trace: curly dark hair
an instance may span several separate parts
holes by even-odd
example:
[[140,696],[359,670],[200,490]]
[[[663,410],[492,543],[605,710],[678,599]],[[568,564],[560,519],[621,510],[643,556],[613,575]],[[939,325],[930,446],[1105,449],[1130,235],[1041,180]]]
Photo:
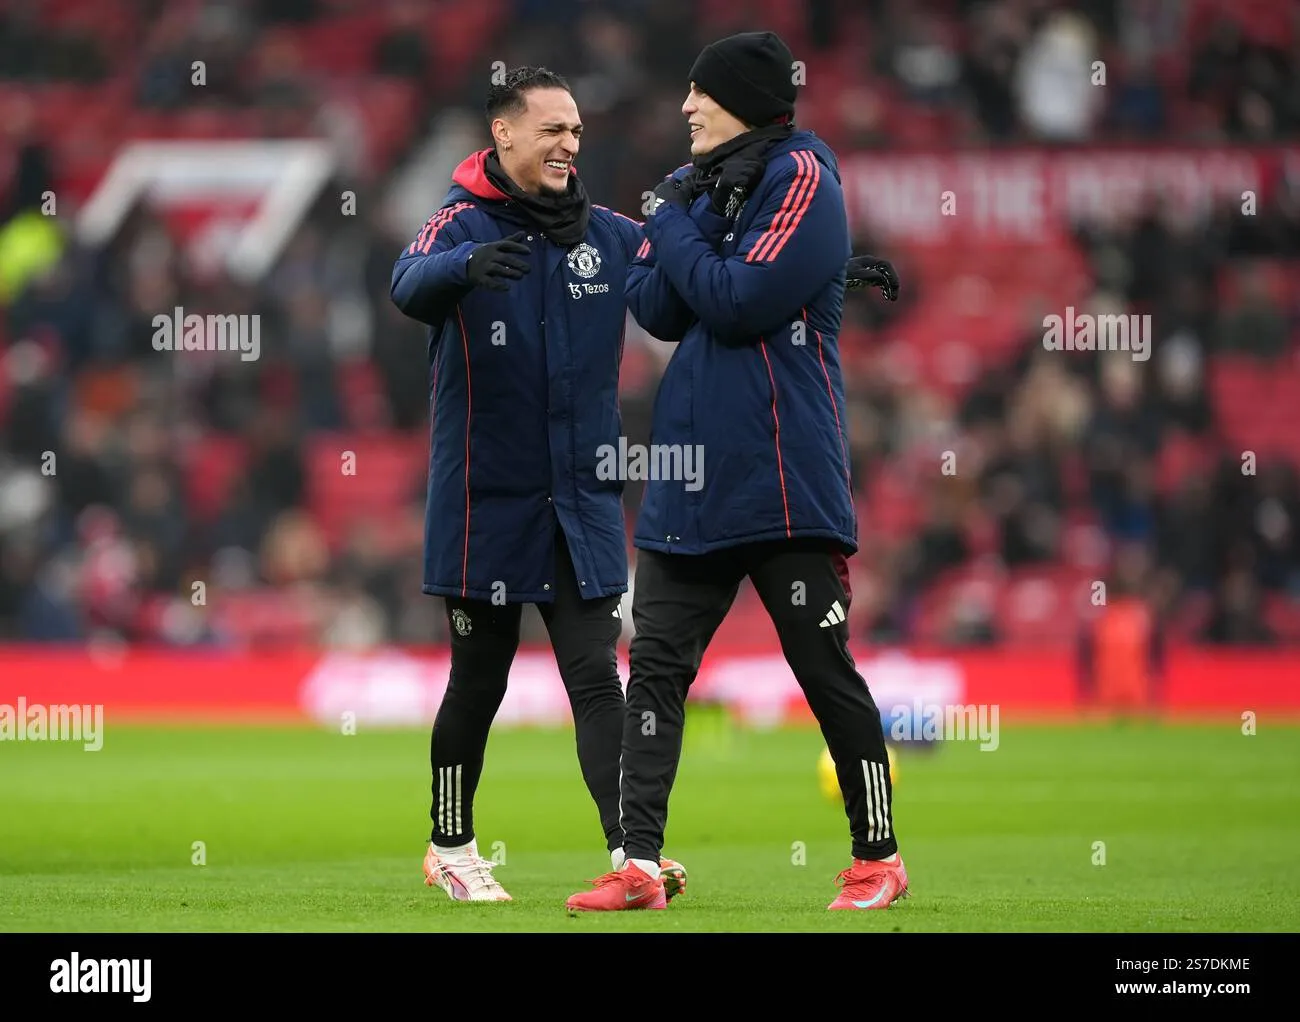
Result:
[[543,67],[526,67],[513,68],[507,72],[503,84],[494,83],[490,86],[486,102],[486,113],[489,124],[498,116],[517,116],[526,109],[525,93],[531,89],[544,88],[560,88],[571,92],[569,85],[563,77]]

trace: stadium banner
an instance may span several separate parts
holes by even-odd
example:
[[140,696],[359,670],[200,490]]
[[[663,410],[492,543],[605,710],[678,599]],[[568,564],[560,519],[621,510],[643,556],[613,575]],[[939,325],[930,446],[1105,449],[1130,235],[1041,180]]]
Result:
[[153,140],[127,141],[86,199],[76,221],[79,238],[85,245],[100,246],[111,240],[136,205],[142,201],[164,219],[182,245],[194,269],[205,275],[222,268],[241,281],[254,282],[268,272],[336,168],[337,160],[328,143],[313,139]]
[[1045,236],[1068,230],[1073,222],[1128,215],[1156,196],[1180,214],[1204,213],[1210,203],[1225,203],[1238,213],[1262,211],[1282,181],[1300,179],[1300,147],[1083,148],[882,153],[858,151],[841,157],[843,191],[851,224],[888,238],[914,244],[941,244],[959,240],[989,244],[1042,243]]
[[[450,659],[446,650],[393,648],[363,653],[329,651],[241,652],[0,646],[0,714],[19,720],[26,708],[98,707],[110,719],[314,723],[331,728],[346,719],[371,726],[417,726],[431,723],[446,687]],[[858,649],[854,657],[886,719],[894,720],[903,710],[939,707],[996,707],[1003,719],[1068,717],[1082,712],[1076,663],[1064,653],[997,650],[927,651]],[[1255,652],[1182,649],[1169,653],[1162,707],[1170,714],[1239,719],[1246,715],[1300,718],[1300,650]],[[724,649],[708,653],[690,696],[694,704],[726,707],[739,723],[764,726],[812,721],[801,692],[779,651],[735,653]],[[564,725],[572,718],[552,652],[546,649],[521,649],[515,660],[507,693],[497,719],[500,726]],[[626,684],[626,652],[619,666]]]

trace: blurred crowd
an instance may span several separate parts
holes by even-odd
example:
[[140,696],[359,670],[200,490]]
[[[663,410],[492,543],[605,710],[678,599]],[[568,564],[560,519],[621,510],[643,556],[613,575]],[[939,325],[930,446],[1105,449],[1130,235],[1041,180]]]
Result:
[[[417,456],[391,519],[351,522],[337,535],[323,522],[314,453],[322,436],[422,437],[427,410],[425,329],[397,314],[388,296],[392,263],[414,229],[377,216],[386,178],[326,190],[270,275],[252,285],[192,269],[161,217],[142,205],[109,245],[88,250],[40,206],[60,171],[50,147],[15,113],[0,169],[0,640],[79,641],[99,635],[175,645],[302,641],[344,648],[445,639],[441,602],[420,595],[424,481]],[[1204,611],[1184,633],[1192,642],[1279,642],[1261,608],[1269,598],[1300,598],[1300,490],[1296,461],[1265,455],[1254,474],[1242,474],[1240,451],[1224,442],[1208,378],[1216,357],[1241,353],[1278,367],[1295,359],[1300,309],[1245,275],[1243,302],[1221,308],[1212,280],[1259,257],[1286,264],[1300,259],[1300,192],[1285,188],[1277,208],[1248,222],[1226,209],[1196,223],[1174,222],[1156,206],[1129,223],[1077,224],[1076,243],[1088,259],[1099,300],[1154,315],[1155,358],[1064,358],[1043,351],[1041,323],[1030,323],[1014,358],[988,366],[956,401],[898,379],[877,351],[877,338],[927,300],[902,251],[903,300],[888,306],[874,293],[848,296],[844,334],[853,479],[867,523],[882,471],[907,477],[922,508],[920,524],[901,535],[864,533],[855,611],[861,637],[881,643],[915,639],[926,592],[951,569],[990,556],[1007,569],[1065,559],[1072,520],[1094,525],[1100,576],[1147,596],[1163,621],[1178,621],[1193,597]],[[635,215],[647,187],[686,157],[680,112],[685,71],[710,37],[760,25],[775,27],[811,65],[800,121],[842,148],[1119,140],[1290,141],[1300,127],[1300,42],[1294,2],[1228,5],[1159,0],[1095,0],[1083,3],[881,0],[808,3],[518,0],[501,5],[501,29],[480,43],[480,63],[544,63],[570,78],[587,128],[578,165],[595,200]],[[229,72],[235,56],[270,23],[303,24],[356,6],[319,0],[136,5],[156,22],[130,72],[140,106],[169,110],[186,101],[175,86],[202,42],[217,86],[207,100],[268,111],[312,111],[320,78],[290,49],[259,51],[256,79]],[[373,74],[417,82],[423,110],[407,142],[415,147],[436,111],[481,108],[483,75],[439,72],[428,27],[441,4],[381,3],[390,24],[373,50]],[[89,33],[44,26],[34,4],[0,4],[0,81],[102,81],[120,57]],[[151,319],[179,305],[188,312],[261,315],[261,359],[157,353]],[[623,374],[623,414],[629,442],[648,442],[651,402],[669,347],[632,330]],[[1005,640],[993,600],[958,605],[943,638],[961,645]],[[217,436],[244,450],[239,470],[207,507],[207,441]],[[1171,490],[1157,485],[1162,451],[1183,440],[1199,445],[1203,466]],[[970,467],[950,477],[909,467],[939,437]],[[360,216],[340,218],[337,194],[356,186]],[[1106,88],[1092,87],[1095,59],[1105,60]],[[634,518],[641,488],[629,483],[625,504]],[[860,232],[856,251],[876,251],[880,241]],[[544,636],[531,614],[525,641]]]

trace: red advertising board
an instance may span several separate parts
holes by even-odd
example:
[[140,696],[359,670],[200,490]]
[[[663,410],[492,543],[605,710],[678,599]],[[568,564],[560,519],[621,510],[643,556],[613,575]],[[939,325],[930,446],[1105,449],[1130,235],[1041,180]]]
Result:
[[[21,647],[0,647],[0,706],[98,704],[116,720],[160,718],[202,720],[338,722],[344,713],[376,726],[431,723],[446,687],[448,661],[445,649],[390,649],[363,654],[311,651],[261,654],[130,650],[97,652]],[[1079,710],[1076,668],[1070,657],[1052,652],[857,650],[857,662],[883,712],[901,705],[997,705],[1004,718],[1071,715]],[[1216,652],[1188,649],[1170,654],[1164,704],[1171,714],[1241,717],[1244,712],[1300,718],[1300,652]],[[742,721],[763,725],[808,718],[802,694],[778,650],[709,653],[691,697],[727,705]],[[547,649],[520,650],[498,721],[501,726],[567,723],[570,709],[551,654]],[[620,666],[626,681],[626,656]]]
[[885,237],[918,244],[938,244],[961,240],[986,243],[1040,243],[1076,220],[1128,214],[1156,196],[1181,213],[1203,212],[1209,202],[1227,202],[1240,213],[1250,194],[1261,211],[1281,180],[1300,176],[1300,147],[1065,148],[1064,149],[943,151],[930,154],[859,152],[842,156],[841,164],[843,190],[851,223]]

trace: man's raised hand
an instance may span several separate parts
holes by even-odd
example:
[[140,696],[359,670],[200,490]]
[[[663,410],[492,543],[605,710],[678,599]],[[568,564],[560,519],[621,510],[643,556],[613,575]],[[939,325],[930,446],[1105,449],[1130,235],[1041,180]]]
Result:
[[466,272],[470,286],[482,286],[494,291],[508,291],[509,281],[519,279],[530,270],[531,264],[520,256],[529,256],[530,250],[522,241],[526,232],[519,231],[509,237],[493,242],[481,244],[473,250],[467,262]]

